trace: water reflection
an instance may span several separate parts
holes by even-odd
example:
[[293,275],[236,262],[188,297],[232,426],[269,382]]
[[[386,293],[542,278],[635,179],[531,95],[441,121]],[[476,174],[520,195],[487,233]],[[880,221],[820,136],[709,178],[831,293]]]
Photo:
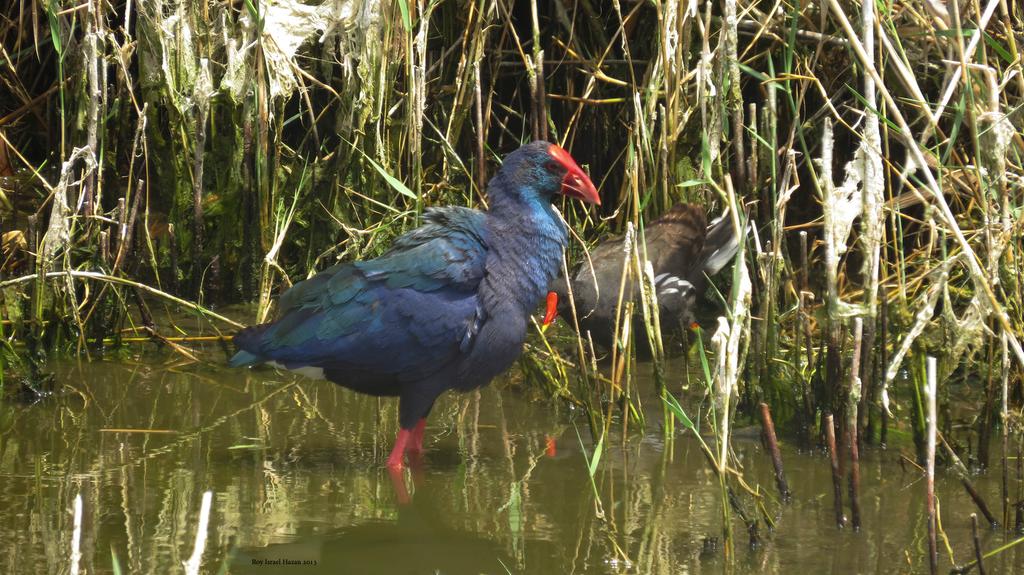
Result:
[[[397,424],[394,403],[270,371],[230,370],[153,355],[114,361],[50,365],[63,392],[32,405],[0,403],[0,573],[71,573],[75,498],[82,500],[78,566],[81,573],[113,573],[115,558],[123,573],[180,573],[195,549],[203,492],[212,491],[207,537],[197,565],[203,573],[314,573],[312,566],[253,564],[253,559],[315,560],[321,572],[392,573],[793,573],[919,572],[926,570],[922,486],[916,471],[900,469],[894,451],[862,453],[863,533],[838,532],[832,524],[831,483],[827,461],[820,455],[783,450],[794,502],[785,506],[774,499],[772,467],[756,440],[737,439],[734,450],[748,482],[768,491],[767,511],[777,518],[777,531],[765,533],[757,550],[738,545],[737,562],[730,568],[715,552],[702,556],[704,544],[722,536],[718,484],[694,441],[681,437],[666,445],[652,422],[646,434],[610,435],[591,484],[583,451],[593,451],[584,420],[562,405],[536,400],[527,389],[506,380],[471,396],[445,396],[429,422],[423,465],[394,482],[383,466]],[[957,561],[972,558],[968,516],[974,509],[955,478],[941,475],[937,486],[945,532]],[[990,573],[1024,567],[1024,554],[1014,548],[990,563]],[[976,485],[997,506],[1000,479],[994,474],[977,478]],[[1001,531],[984,531],[982,545],[990,550],[1008,540]]]
[[464,574],[501,573],[514,562],[499,543],[476,532],[453,528],[446,522],[448,513],[438,506],[431,493],[422,488],[417,490],[415,499],[409,503],[397,505],[397,517],[386,519],[374,519],[343,528],[264,547],[237,550],[231,560],[231,572],[242,574],[248,573],[266,575],[280,573],[313,573],[344,573],[355,572],[369,574],[427,573]]

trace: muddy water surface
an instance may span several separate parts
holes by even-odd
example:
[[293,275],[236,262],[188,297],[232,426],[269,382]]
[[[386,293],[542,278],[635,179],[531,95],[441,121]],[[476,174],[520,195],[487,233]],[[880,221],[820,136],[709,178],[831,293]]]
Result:
[[[319,573],[533,573],[926,573],[923,480],[912,467],[898,465],[898,449],[863,451],[863,531],[835,529],[828,459],[784,447],[783,456],[794,499],[785,506],[775,496],[770,461],[757,441],[738,437],[734,447],[748,481],[768,493],[767,509],[778,518],[775,532],[761,532],[761,545],[750,549],[739,520],[736,560],[730,565],[714,549],[722,524],[718,483],[693,439],[681,435],[667,446],[659,426],[608,442],[591,485],[585,453],[593,450],[584,418],[563,406],[537,400],[506,378],[476,394],[444,396],[427,427],[427,452],[421,467],[392,478],[382,467],[396,429],[394,403],[281,373],[182,363],[166,355],[143,355],[124,360],[49,364],[63,392],[33,404],[0,403],[0,573],[113,573],[117,564],[122,573],[240,573],[308,575]],[[974,509],[954,476],[940,473],[937,487],[945,533],[956,562],[972,558],[968,517]],[[987,563],[989,573],[1024,572],[1024,549],[1012,549]],[[995,510],[999,507],[999,473],[975,478]],[[1013,539],[1001,530],[982,530],[982,545],[987,551]],[[203,493],[211,492],[208,518],[201,522]],[[951,564],[945,543],[940,543],[944,573]],[[81,500],[81,514],[77,530],[74,509]]]

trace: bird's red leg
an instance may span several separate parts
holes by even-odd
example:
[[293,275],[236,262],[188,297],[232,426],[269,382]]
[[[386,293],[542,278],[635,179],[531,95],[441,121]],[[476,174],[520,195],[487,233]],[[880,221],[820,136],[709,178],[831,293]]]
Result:
[[403,465],[403,458],[409,441],[412,435],[412,430],[400,429],[396,438],[396,441],[387,461],[387,467],[391,469],[401,469]]
[[545,437],[546,443],[546,447],[545,452],[548,457],[555,457],[557,454],[556,438],[552,436],[548,435]]
[[426,418],[421,418],[411,432],[411,444],[407,447],[408,451],[418,454],[422,453],[423,449],[423,442]]
[[405,484],[405,480],[404,473],[400,467],[388,467],[387,471],[396,495],[397,503],[400,505],[405,505],[410,503],[412,499]]
[[403,471],[403,460],[406,450],[409,453],[414,482],[418,483],[422,481],[422,443],[426,420],[422,418],[412,430],[404,429],[399,430],[394,446],[387,461],[388,472],[399,504],[404,505],[411,502],[411,498],[405,483],[405,479]]
[[546,301],[546,310],[542,325],[546,326],[553,322],[557,316],[558,312],[557,306],[558,298],[557,292],[552,291],[547,294]]

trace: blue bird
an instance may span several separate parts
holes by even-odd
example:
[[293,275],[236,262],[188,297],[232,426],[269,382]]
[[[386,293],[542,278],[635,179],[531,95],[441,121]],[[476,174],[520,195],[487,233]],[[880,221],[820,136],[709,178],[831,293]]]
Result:
[[426,209],[421,226],[397,238],[389,250],[377,259],[337,264],[292,287],[280,299],[278,320],[241,330],[233,339],[239,350],[229,363],[237,367],[265,363],[328,380],[363,394],[399,397],[399,433],[386,465],[400,470],[406,450],[420,454],[425,420],[438,396],[448,388],[466,392],[484,385],[508,368],[522,352],[529,317],[560,270],[568,233],[551,203],[560,194],[600,205],[599,194],[588,176],[565,150],[549,142],[535,141],[511,153],[488,185],[488,211],[456,207]]

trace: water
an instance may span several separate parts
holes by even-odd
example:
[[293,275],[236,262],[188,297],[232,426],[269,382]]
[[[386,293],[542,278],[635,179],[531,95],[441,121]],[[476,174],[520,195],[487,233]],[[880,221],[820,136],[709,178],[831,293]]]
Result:
[[[203,492],[213,492],[204,545],[191,566],[203,573],[313,574],[318,573],[555,573],[927,573],[923,478],[911,467],[898,465],[898,450],[863,450],[863,531],[837,530],[834,523],[828,458],[784,447],[783,456],[794,500],[786,506],[777,501],[770,461],[757,441],[739,433],[734,445],[748,483],[764,491],[778,527],[751,549],[738,519],[736,561],[731,565],[704,547],[720,540],[722,519],[718,483],[694,440],[681,435],[667,447],[657,426],[622,440],[618,430],[606,446],[592,486],[583,449],[593,450],[583,415],[538,398],[506,378],[476,394],[444,396],[427,425],[427,451],[422,468],[393,479],[382,467],[397,427],[394,402],[361,396],[332,385],[271,371],[233,370],[213,364],[194,364],[160,353],[114,361],[54,363],[48,366],[65,392],[31,405],[0,403],[0,573],[73,573],[74,501],[81,497],[78,573],[113,573],[114,555],[122,573],[180,573],[195,552]],[[944,529],[957,562],[973,558],[968,517],[975,510],[955,477],[941,472],[937,484]],[[1024,551],[1014,548],[987,562],[988,573],[1024,570]],[[992,508],[999,513],[999,473],[974,478]],[[992,550],[1013,537],[984,528],[982,548]],[[940,539],[940,566],[948,573],[949,555]],[[644,400],[649,412],[656,412],[654,397]]]

